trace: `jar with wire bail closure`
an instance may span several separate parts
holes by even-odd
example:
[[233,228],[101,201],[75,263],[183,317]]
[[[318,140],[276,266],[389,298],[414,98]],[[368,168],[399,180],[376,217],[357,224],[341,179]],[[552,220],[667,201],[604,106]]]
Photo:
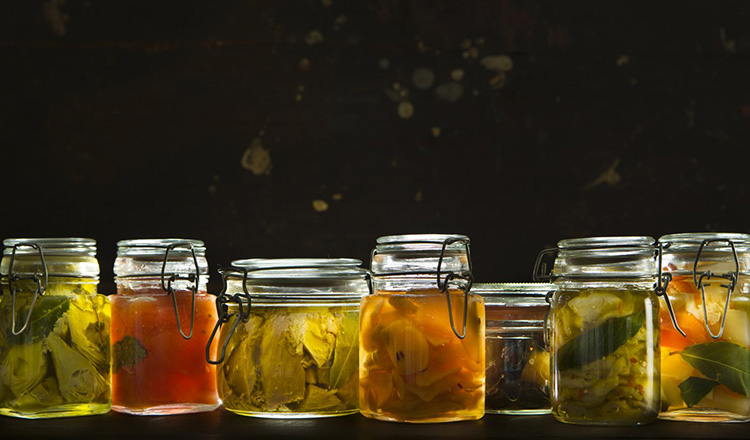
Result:
[[663,250],[662,277],[667,296],[674,308],[676,319],[674,324],[662,310],[661,329],[661,357],[662,411],[659,418],[671,420],[711,422],[747,422],[750,418],[750,279],[750,235],[735,233],[683,233],[665,235],[658,240]]
[[207,294],[208,267],[205,255],[206,249],[202,241],[181,239],[138,239],[118,241],[118,253],[114,268],[117,294],[112,296],[112,333],[113,409],[119,412],[141,415],[166,415],[210,411],[216,409],[220,403],[216,388],[215,368],[206,362],[204,353],[209,336],[217,320],[214,297]]
[[30,419],[104,414],[110,410],[110,364],[109,351],[110,305],[106,296],[97,293],[99,266],[96,256],[96,241],[84,238],[20,238],[5,240],[2,262],[0,266],[2,293],[0,297],[0,414]]
[[224,280],[224,289],[216,301],[220,319],[211,336],[206,352],[208,362],[217,365],[217,378],[220,396],[226,409],[240,415],[270,418],[311,418],[347,415],[358,412],[358,386],[359,308],[360,300],[369,290],[369,272],[360,267],[361,260],[341,259],[254,259],[234,261],[230,268],[220,270]]
[[[535,279],[539,281],[552,279],[557,289],[551,299],[550,313],[551,391],[552,414],[561,422],[594,425],[637,425],[652,422],[659,412],[659,304],[657,300],[657,250],[653,237],[639,237],[597,237],[561,240],[555,248],[541,251],[534,270]],[[546,260],[554,255],[554,265],[550,274]]]
[[362,299],[360,326],[360,411],[364,416],[381,420],[418,423],[443,422],[480,419],[484,413],[485,389],[485,312],[482,297],[469,293],[472,281],[469,238],[463,235],[433,234],[414,234],[379,237],[371,259],[374,293]]
[[470,290],[484,299],[486,312],[486,390],[485,413],[527,415],[550,414],[549,386],[550,368],[550,359],[545,332],[545,319],[549,310],[548,297],[555,289],[554,284],[542,283],[475,283]]

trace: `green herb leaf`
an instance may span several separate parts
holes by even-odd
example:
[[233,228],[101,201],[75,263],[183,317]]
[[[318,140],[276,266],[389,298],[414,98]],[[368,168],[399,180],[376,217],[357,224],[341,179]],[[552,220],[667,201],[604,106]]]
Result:
[[688,407],[691,407],[695,405],[717,386],[720,384],[718,382],[708,379],[692,376],[687,379],[678,385],[681,392],[681,396],[683,400]]
[[[33,310],[29,325],[23,332],[16,336],[11,335],[8,340],[15,344],[24,344],[36,342],[46,337],[53,329],[57,321],[68,311],[70,303],[68,296],[47,296],[38,298]],[[31,302],[30,295],[19,295],[19,297],[28,296],[28,300],[25,306],[16,309],[16,328],[20,329],[23,325],[25,319],[29,310],[29,305]],[[11,313],[10,307],[11,301],[8,301],[8,312]]]
[[562,346],[557,353],[557,363],[560,370],[565,370],[579,367],[600,359],[610,354],[616,350],[636,334],[642,326],[645,320],[645,310],[627,316],[611,318],[599,325],[582,333]]
[[687,347],[680,353],[683,359],[689,364],[700,371],[703,375],[724,385],[732,391],[748,396],[750,395],[750,350],[734,343],[719,341],[700,344]]
[[358,366],[358,342],[359,322],[355,314],[345,314],[342,318],[340,328],[336,340],[334,351],[334,356],[330,371],[330,388],[338,389],[348,382],[351,376],[356,373]]
[[139,340],[132,336],[126,335],[123,339],[114,344],[112,348],[113,362],[113,368],[115,375],[120,369],[130,367],[147,357],[148,353],[145,347],[141,344]]

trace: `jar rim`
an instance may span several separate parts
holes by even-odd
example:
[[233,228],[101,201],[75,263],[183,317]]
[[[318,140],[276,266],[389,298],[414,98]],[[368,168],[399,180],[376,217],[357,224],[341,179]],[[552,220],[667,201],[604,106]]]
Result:
[[524,296],[533,297],[545,297],[548,292],[558,289],[554,284],[548,283],[474,283],[471,288],[471,293],[476,293],[485,296],[505,296],[520,297]]
[[401,234],[399,235],[389,235],[378,237],[376,240],[377,245],[420,244],[438,244],[442,245],[446,240],[452,239],[469,241],[469,237],[462,234]]
[[176,256],[185,257],[191,255],[190,248],[176,245],[185,244],[191,245],[194,250],[196,255],[201,257],[205,256],[206,248],[203,241],[195,239],[164,238],[158,239],[131,239],[121,240],[117,242],[117,256],[121,257],[125,256],[130,257],[144,257],[163,256],[170,246],[177,246],[170,249],[169,253]]
[[557,247],[562,250],[579,250],[590,249],[595,250],[611,248],[631,247],[635,248],[642,247],[651,249],[655,243],[655,238],[648,236],[601,236],[597,237],[588,237],[567,239],[561,240],[557,243]]
[[[18,245],[29,245],[34,244],[40,247],[42,251],[45,255],[53,255],[57,256],[72,255],[81,255],[94,257],[97,251],[96,240],[90,238],[72,237],[45,237],[41,238],[10,238],[3,240],[4,249],[3,255],[12,255],[14,247]],[[38,254],[37,250],[29,246],[20,246],[16,248],[16,255],[20,255]]]
[[[230,263],[233,269],[247,270],[247,279],[263,279],[267,280],[274,279],[280,280],[329,279],[348,279],[363,278],[368,271],[361,267],[362,261],[357,259],[347,258],[253,258],[235,260]],[[243,277],[233,273],[232,278]]]
[[[750,234],[740,233],[726,233],[704,232],[697,232],[695,233],[679,233],[669,234],[662,236],[658,239],[659,243],[676,245],[681,249],[692,247],[696,249],[706,240],[730,240],[734,243],[736,247],[741,247],[746,251],[750,251]],[[720,246],[721,245],[711,246],[711,250],[731,250],[730,246],[726,245]],[[665,248],[665,252],[669,252],[669,248]]]
[[557,290],[556,285],[549,283],[474,283],[471,288],[470,293],[481,295],[487,305],[515,307],[539,307],[548,306],[546,298],[548,293]]

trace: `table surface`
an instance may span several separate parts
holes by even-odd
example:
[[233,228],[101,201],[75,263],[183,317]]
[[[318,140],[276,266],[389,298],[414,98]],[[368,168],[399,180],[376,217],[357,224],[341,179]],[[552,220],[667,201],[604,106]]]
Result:
[[646,426],[630,427],[598,427],[567,425],[555,421],[552,416],[519,416],[487,415],[479,421],[420,425],[383,422],[367,419],[359,415],[331,418],[287,420],[251,418],[236,415],[222,409],[212,412],[188,415],[143,417],[112,413],[100,416],[39,420],[28,420],[0,417],[0,437],[5,440],[17,440],[33,438],[55,439],[118,438],[136,439],[143,438],[176,437],[183,439],[215,439],[278,438],[433,438],[513,438],[627,438],[690,439],[694,438],[729,439],[750,438],[750,425],[739,423],[722,424],[657,421]]

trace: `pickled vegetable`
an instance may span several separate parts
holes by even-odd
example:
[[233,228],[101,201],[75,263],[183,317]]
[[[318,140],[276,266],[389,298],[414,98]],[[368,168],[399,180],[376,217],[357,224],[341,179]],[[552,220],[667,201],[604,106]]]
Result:
[[110,305],[106,296],[96,294],[96,284],[74,279],[58,280],[50,277],[45,295],[37,299],[32,312],[29,325],[21,334],[14,336],[11,331],[11,312],[16,314],[16,329],[21,328],[31,305],[35,285],[25,280],[14,283],[20,290],[17,295],[15,312],[11,311],[11,296],[6,293],[0,297],[0,413],[22,417],[37,418],[106,413],[110,407],[110,372],[109,351]]
[[[678,276],[673,276],[667,290],[679,326],[686,333],[685,338],[674,328],[668,314],[663,309],[661,317],[662,344],[661,348],[662,366],[662,417],[684,420],[704,420],[708,414],[715,420],[746,420],[750,415],[750,303],[746,295],[739,293],[737,287],[731,298],[722,337],[715,339],[711,337],[705,327],[705,319],[700,291],[693,282],[692,276]],[[706,311],[709,326],[714,334],[719,333],[727,292],[723,282],[712,282],[705,287]]]
[[658,410],[659,369],[658,349],[658,310],[651,291],[625,290],[561,290],[553,315],[554,327],[552,344],[553,362],[553,413],[558,419],[568,422],[594,424],[634,424],[645,423],[656,417]]
[[[470,295],[466,335],[465,339],[456,338],[450,325],[445,295],[436,290],[417,293],[378,293],[363,298],[360,325],[361,338],[359,398],[361,411],[364,416],[396,421],[429,422],[481,418],[484,412],[485,384],[484,304],[479,296]],[[461,331],[463,320],[463,292],[450,292],[456,328]]]
[[[112,351],[112,370],[113,410],[137,414],[170,414],[212,409],[219,406],[214,367],[205,361],[205,347],[217,318],[214,299],[205,294],[196,294],[195,301],[194,330],[191,339],[184,339],[178,331],[172,298],[161,289],[140,289],[136,291],[123,288],[111,298],[113,313],[111,337]],[[191,294],[187,292],[175,292],[182,328],[185,333],[189,333],[191,306]]]
[[[268,307],[253,305],[248,323],[240,323],[228,342],[225,360],[218,368],[218,388],[226,409],[242,415],[278,417],[307,417],[317,415],[346,415],[357,411],[358,311],[355,307]],[[228,333],[223,331],[217,345],[223,345]],[[231,321],[224,328],[231,328]]]

